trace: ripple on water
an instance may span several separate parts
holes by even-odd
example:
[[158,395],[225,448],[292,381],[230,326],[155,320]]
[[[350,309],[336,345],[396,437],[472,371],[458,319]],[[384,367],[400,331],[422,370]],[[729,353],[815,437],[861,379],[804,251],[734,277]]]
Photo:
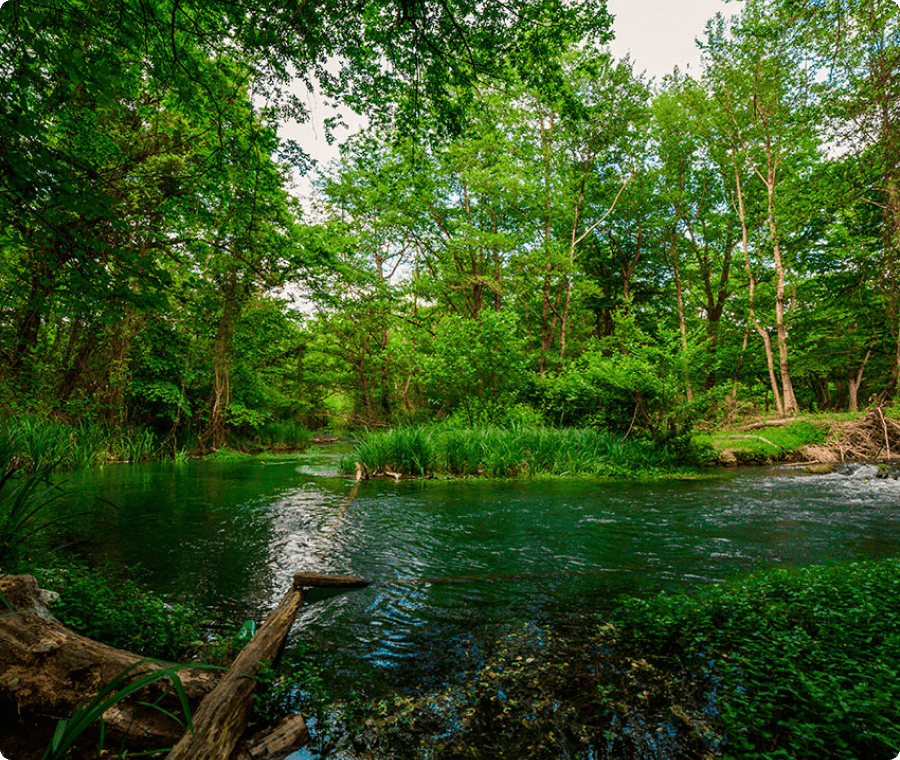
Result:
[[[607,606],[620,594],[641,594],[656,589],[689,589],[773,564],[802,564],[894,556],[900,543],[900,483],[874,466],[847,467],[827,476],[794,470],[743,472],[719,480],[633,484],[585,480],[499,482],[365,482],[360,484],[334,477],[337,456],[328,461],[318,453],[305,464],[266,467],[250,462],[180,468],[134,467],[76,476],[79,493],[67,508],[91,514],[72,523],[71,538],[89,540],[92,552],[124,564],[142,563],[150,583],[174,599],[193,598],[237,624],[250,615],[259,617],[276,603],[297,571],[348,573],[368,578],[374,585],[303,606],[293,637],[312,645],[343,673],[359,661],[393,671],[415,661],[438,663],[453,656],[449,642],[475,640],[503,625]],[[97,495],[120,507],[93,509]]]

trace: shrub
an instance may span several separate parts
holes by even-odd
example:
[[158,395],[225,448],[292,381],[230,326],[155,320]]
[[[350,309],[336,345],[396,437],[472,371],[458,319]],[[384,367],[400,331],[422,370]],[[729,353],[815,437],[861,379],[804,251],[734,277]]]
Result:
[[895,603],[900,593],[900,560],[842,566],[771,570],[691,596],[662,595],[647,600],[629,600],[621,614],[622,632],[647,651],[677,657],[694,672],[705,672],[707,681],[716,687],[710,697],[721,712],[727,738],[724,756],[738,758],[832,758],[891,757],[900,743],[900,667],[896,655],[900,640],[900,614]]
[[146,656],[174,661],[179,660],[202,635],[199,614],[187,606],[169,603],[145,590],[138,582],[108,567],[94,571],[81,564],[68,562],[53,568],[34,571],[42,585],[59,593],[61,598],[53,605],[53,613],[64,624],[84,636]]

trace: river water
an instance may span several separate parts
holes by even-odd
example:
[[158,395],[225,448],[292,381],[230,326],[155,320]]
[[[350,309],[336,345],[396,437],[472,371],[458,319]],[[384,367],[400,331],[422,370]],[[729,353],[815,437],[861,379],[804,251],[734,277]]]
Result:
[[688,590],[773,565],[802,565],[897,556],[900,543],[900,481],[880,478],[874,466],[851,466],[835,474],[815,475],[791,468],[740,470],[704,480],[637,483],[578,480],[353,482],[336,476],[339,450],[318,450],[291,460],[244,460],[111,466],[68,476],[67,510],[86,513],[67,524],[67,537],[89,556],[125,566],[140,563],[149,586],[173,600],[198,603],[224,625],[236,627],[249,618],[259,619],[281,598],[296,571],[329,572],[365,576],[373,585],[309,603],[301,610],[292,637],[322,655],[335,684],[345,678],[349,692],[356,670],[363,665],[393,687],[440,681],[454,665],[461,667],[483,639],[524,621],[546,621],[568,613],[608,608],[621,594],[644,594],[659,589]]

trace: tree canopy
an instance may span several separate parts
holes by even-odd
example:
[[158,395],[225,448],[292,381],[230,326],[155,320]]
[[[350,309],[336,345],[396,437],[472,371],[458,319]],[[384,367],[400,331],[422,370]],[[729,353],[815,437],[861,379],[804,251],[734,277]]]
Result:
[[[620,425],[622,419],[654,434],[746,408],[856,408],[870,398],[891,399],[900,376],[900,157],[898,151],[900,16],[892,0],[747,0],[733,19],[712,18],[702,41],[703,69],[697,77],[677,71],[653,84],[607,51],[611,21],[602,0],[387,2],[198,3],[190,0],[8,1],[0,10],[0,402],[4,412],[33,411],[118,425],[144,424],[218,448],[234,433],[255,434],[273,422],[384,424],[464,412],[470,420],[523,408],[550,424]],[[291,191],[291,172],[311,166],[302,146],[279,138],[281,122],[307,118],[306,87],[366,114],[370,127],[344,144],[341,159],[320,174],[310,215]]]

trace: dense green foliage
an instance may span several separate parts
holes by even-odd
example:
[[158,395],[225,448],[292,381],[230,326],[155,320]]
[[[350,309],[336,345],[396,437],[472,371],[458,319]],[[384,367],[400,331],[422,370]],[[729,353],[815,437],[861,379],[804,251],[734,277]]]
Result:
[[[712,18],[702,41],[704,68],[696,77],[677,72],[651,83],[605,50],[611,23],[602,0],[529,0],[511,7],[490,0],[473,13],[467,2],[257,3],[131,0],[87,6],[77,0],[7,1],[0,10],[0,292],[0,414],[35,414],[74,426],[79,447],[97,431],[137,430],[147,446],[127,452],[132,433],[105,452],[86,443],[78,461],[139,458],[160,443],[170,452],[251,441],[267,444],[296,425],[366,426],[416,422],[457,414],[480,426],[524,404],[549,424],[673,436],[743,410],[849,409],[894,395],[900,373],[900,117],[900,32],[893,0],[747,0],[732,19]],[[361,111],[370,127],[344,143],[340,161],[321,170],[308,209],[290,192],[295,173],[311,169],[311,157],[281,135],[282,124],[307,118],[305,89]]]
[[91,569],[82,564],[69,562],[63,563],[56,562],[52,569],[35,570],[36,576],[41,584],[59,594],[60,599],[52,604],[52,612],[64,625],[89,638],[148,657],[175,662],[184,661],[204,636],[199,613],[184,605],[168,603],[145,589],[139,582],[110,568]]
[[621,632],[631,643],[659,656],[671,656],[704,675],[714,695],[726,738],[724,756],[738,758],[833,758],[890,757],[900,745],[900,673],[894,652],[900,643],[900,619],[895,602],[900,591],[900,561],[890,560],[845,566],[771,570],[694,596],[665,596],[627,602],[622,615]]

